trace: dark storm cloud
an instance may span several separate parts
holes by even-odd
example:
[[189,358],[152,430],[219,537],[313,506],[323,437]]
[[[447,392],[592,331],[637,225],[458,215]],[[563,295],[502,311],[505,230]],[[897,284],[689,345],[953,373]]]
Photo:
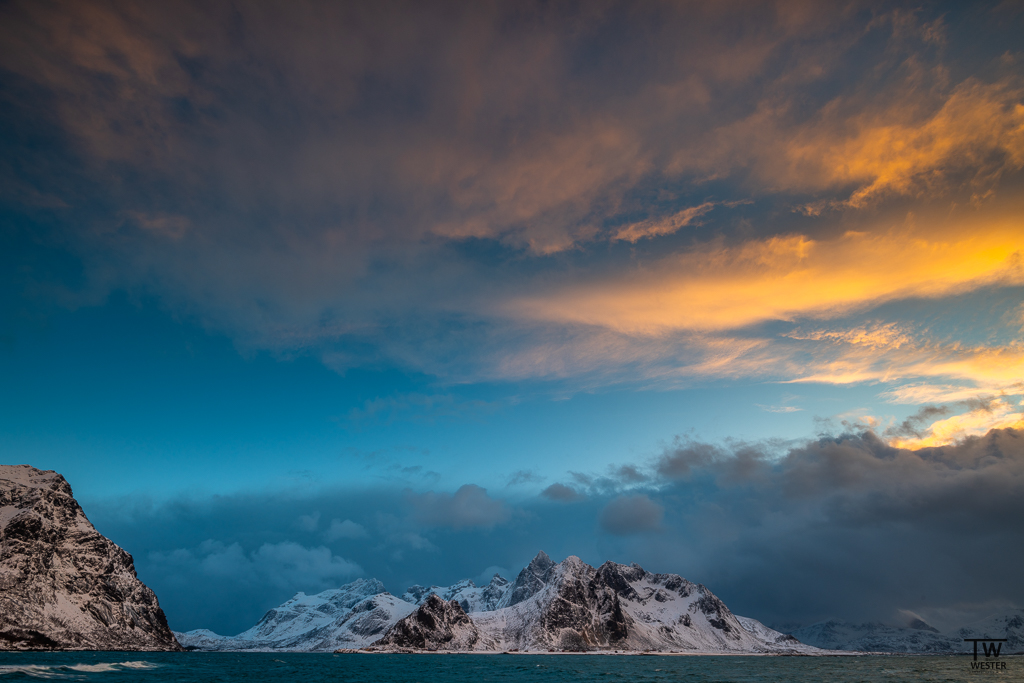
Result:
[[406,499],[415,511],[415,519],[424,526],[460,528],[475,527],[490,528],[509,519],[511,513],[505,502],[489,497],[485,489],[475,485],[468,484],[461,487],[452,494],[429,492],[421,494],[407,492]]
[[491,497],[480,487],[469,485],[447,492],[413,493],[390,489],[230,496],[153,505],[140,501],[82,502],[98,529],[134,554],[141,578],[154,588],[176,629],[207,627],[227,634],[239,632],[297,591],[314,592],[361,576],[377,578],[398,595],[413,583],[446,585],[498,565],[514,573],[542,549],[558,559],[574,553],[594,565],[605,561],[636,562],[653,571],[677,573],[708,586],[736,612],[774,623],[806,623],[828,618],[893,621],[898,609],[928,615],[1024,602],[1019,576],[1024,548],[1024,433],[1012,430],[997,430],[957,445],[916,451],[891,448],[871,433],[824,438],[779,452],[775,445],[722,447],[680,442],[652,463],[651,473],[665,472],[655,484],[595,489],[565,505],[565,490],[549,487],[535,499],[512,504]]
[[665,525],[687,540],[686,558],[694,564],[729,604],[777,622],[814,620],[831,617],[888,619],[898,608],[927,612],[958,604],[1020,603],[1024,596],[1014,577],[1024,556],[1024,530],[1016,520],[1024,518],[1024,433],[1007,428],[944,447],[915,450],[893,448],[870,432],[821,439],[780,454],[777,448],[747,444],[728,449],[699,443],[678,443],[653,464],[668,482],[657,497],[668,509]]
[[554,483],[542,490],[540,495],[551,500],[561,502],[574,502],[585,499],[586,496],[582,494],[575,489],[560,483]]
[[619,496],[611,500],[602,511],[599,518],[600,525],[603,530],[614,535],[624,536],[658,530],[664,517],[665,509],[651,500],[646,494]]

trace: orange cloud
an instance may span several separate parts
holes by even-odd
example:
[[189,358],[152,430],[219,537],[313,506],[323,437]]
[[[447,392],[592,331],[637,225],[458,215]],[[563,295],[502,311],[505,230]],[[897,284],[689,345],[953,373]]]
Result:
[[1017,73],[989,83],[971,77],[951,88],[946,83],[945,69],[928,70],[910,68],[900,85],[879,91],[847,93],[824,104],[810,117],[796,118],[799,108],[783,83],[760,102],[753,113],[743,119],[722,124],[719,128],[707,131],[701,142],[676,150],[666,172],[722,178],[749,168],[757,188],[774,192],[827,192],[832,195],[803,207],[805,213],[816,215],[826,208],[862,208],[888,195],[937,196],[965,186],[977,200],[990,196],[1003,174],[1024,168],[1024,84]]
[[593,284],[568,286],[548,294],[513,300],[504,305],[505,313],[520,318],[603,327],[632,335],[657,335],[679,330],[716,331],[739,328],[771,320],[793,320],[799,318],[832,318],[880,302],[909,297],[938,297],[996,283],[1023,283],[1024,277],[1020,254],[1024,253],[1024,229],[1014,221],[977,230],[965,227],[960,235],[924,235],[898,231],[879,235],[849,232],[835,239],[817,240],[797,235],[750,241],[733,247],[710,243],[629,274]]
[[982,435],[993,429],[1009,428],[1020,429],[1024,428],[1024,414],[1019,407],[1004,400],[997,400],[971,411],[934,422],[927,428],[925,436],[912,438],[898,438],[891,441],[891,445],[902,448],[915,449],[950,444],[969,436],[977,436]]
[[1020,104],[1021,91],[1006,83],[986,84],[969,79],[953,91],[938,112],[923,121],[915,121],[910,111],[888,110],[880,115],[862,115],[843,125],[854,132],[848,137],[833,143],[831,133],[817,129],[800,136],[785,151],[792,167],[809,167],[821,174],[822,185],[840,186],[855,183],[861,186],[846,200],[850,206],[859,207],[886,193],[906,194],[926,189],[945,174],[967,169],[972,173],[972,182],[979,186],[987,185],[1004,172],[1024,168],[1024,105]]

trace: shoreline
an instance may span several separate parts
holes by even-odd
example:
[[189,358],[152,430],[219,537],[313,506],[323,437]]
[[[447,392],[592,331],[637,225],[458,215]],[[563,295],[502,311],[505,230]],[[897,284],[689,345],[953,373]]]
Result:
[[[402,649],[388,650],[372,650],[360,648],[316,651],[279,650],[254,648],[241,650],[110,650],[76,649],[0,650],[0,655],[20,653],[30,654],[71,653],[110,653],[133,654],[167,653],[190,654],[270,654],[333,655],[348,654],[375,655],[512,655],[549,656],[553,655],[634,656],[702,656],[755,657],[811,657],[834,656],[891,655],[915,655],[920,653],[898,653],[843,651],[828,651],[816,653],[702,652],[671,652],[615,650],[567,651],[433,650]],[[942,656],[958,653],[927,653],[928,655]]]

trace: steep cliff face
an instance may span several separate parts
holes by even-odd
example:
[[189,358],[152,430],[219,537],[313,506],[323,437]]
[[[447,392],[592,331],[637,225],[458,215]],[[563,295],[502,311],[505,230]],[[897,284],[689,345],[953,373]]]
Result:
[[[480,644],[480,632],[456,600],[446,601],[435,594],[430,594],[415,612],[395,623],[383,638],[376,642],[376,646],[384,648],[407,648],[431,651],[463,651],[475,649]],[[486,647],[482,649],[493,649],[493,647]]]
[[0,465],[0,650],[21,649],[180,650],[153,592],[137,578],[131,556],[95,530],[72,495],[71,487],[60,474],[23,465],[16,466]]

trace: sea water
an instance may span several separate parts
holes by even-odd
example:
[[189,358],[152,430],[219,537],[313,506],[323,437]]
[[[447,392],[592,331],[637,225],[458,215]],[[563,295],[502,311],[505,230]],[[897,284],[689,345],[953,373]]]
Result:
[[68,652],[50,653],[0,652],[0,681],[39,679],[157,683],[294,681],[298,683],[340,682],[483,683],[491,681],[578,683],[582,681],[680,682],[834,682],[838,683],[904,681],[1024,681],[1024,657],[999,657],[1004,667],[982,670],[972,669],[970,656],[851,656],[827,657],[705,656],[584,655],[356,654],[262,653],[158,653]]

